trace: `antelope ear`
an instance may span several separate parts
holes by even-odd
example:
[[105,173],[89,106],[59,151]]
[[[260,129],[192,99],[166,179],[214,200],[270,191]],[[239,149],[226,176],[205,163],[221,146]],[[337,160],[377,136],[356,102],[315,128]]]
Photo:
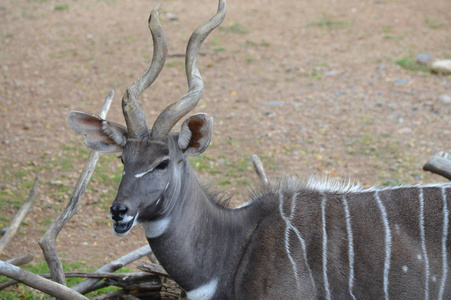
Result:
[[79,135],[85,135],[85,140],[84,141],[85,145],[94,150],[105,153],[117,152],[121,152],[127,140],[127,131],[126,127],[116,123],[104,120],[98,116],[76,111],[69,112],[68,121],[75,132]]
[[210,142],[212,133],[213,125],[213,118],[206,118],[206,114],[200,113],[191,116],[184,121],[182,125],[181,130],[178,141],[179,148],[183,151],[186,156],[195,156],[200,154],[205,151],[208,146]]

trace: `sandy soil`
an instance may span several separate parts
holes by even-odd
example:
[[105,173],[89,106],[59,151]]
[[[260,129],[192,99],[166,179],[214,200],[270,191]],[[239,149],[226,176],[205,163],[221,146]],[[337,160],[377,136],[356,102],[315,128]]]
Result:
[[[198,59],[205,82],[204,98],[194,112],[206,112],[216,120],[212,144],[202,159],[194,161],[201,177],[219,190],[235,196],[233,204],[244,202],[248,189],[257,179],[249,163],[252,152],[260,155],[271,179],[286,174],[349,177],[367,186],[389,184],[446,181],[442,177],[422,172],[422,166],[435,152],[451,149],[451,104],[438,100],[441,95],[451,95],[451,78],[399,67],[395,61],[415,58],[417,53],[426,53],[435,58],[451,58],[451,4],[448,0],[414,1],[389,0],[361,1],[294,1],[249,0],[245,1],[229,1],[227,17],[222,26],[209,37],[202,48],[205,54]],[[26,197],[35,175],[40,175],[40,193],[19,234],[0,256],[5,259],[31,252],[42,260],[37,241],[67,201],[87,155],[82,140],[73,133],[66,120],[70,110],[98,113],[104,98],[111,88],[117,93],[108,118],[123,124],[119,99],[127,86],[143,73],[151,57],[151,41],[146,22],[154,1],[87,0],[83,1],[7,0],[0,3],[1,82],[0,115],[1,124],[0,225],[6,227]],[[90,267],[97,267],[146,243],[141,228],[136,228],[127,238],[117,238],[112,234],[108,218],[108,207],[118,183],[101,175],[91,184],[85,195],[81,212],[66,226],[59,236],[58,247],[65,261],[81,261]],[[183,52],[189,36],[195,27],[212,15],[217,7],[216,1],[168,0],[163,5],[162,23],[167,33],[170,53]],[[159,78],[139,101],[150,123],[163,108],[187,91],[182,57],[170,57]],[[119,162],[112,155],[102,159],[102,172],[120,172]],[[179,18],[171,21],[167,13]]]

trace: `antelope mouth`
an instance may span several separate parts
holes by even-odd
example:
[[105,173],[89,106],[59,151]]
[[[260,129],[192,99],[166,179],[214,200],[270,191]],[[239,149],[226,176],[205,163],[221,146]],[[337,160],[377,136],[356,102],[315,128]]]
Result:
[[122,236],[128,233],[128,231],[132,228],[134,221],[133,219],[132,221],[128,222],[115,222],[113,225],[114,232],[118,235]]
[[113,225],[113,229],[114,233],[118,236],[125,236],[131,229],[135,224],[136,222],[136,216],[134,217],[128,217],[130,218],[129,220],[115,221],[114,221]]

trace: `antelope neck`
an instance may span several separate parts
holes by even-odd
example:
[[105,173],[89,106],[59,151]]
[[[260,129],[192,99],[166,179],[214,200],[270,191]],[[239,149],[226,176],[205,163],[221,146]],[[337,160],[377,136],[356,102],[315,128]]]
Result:
[[[147,232],[152,229],[144,225],[149,244],[156,256],[164,268],[186,292],[196,291],[200,288],[206,289],[214,294],[215,290],[231,286],[238,265],[243,255],[245,248],[258,221],[249,215],[248,209],[228,209],[221,207],[211,198],[198,182],[188,162],[182,165],[182,170],[173,171],[183,176],[173,177],[168,189],[164,205],[168,205],[171,207],[165,207],[162,214],[154,224],[163,225],[164,229],[158,236],[149,238]],[[170,202],[177,201],[177,206]]]

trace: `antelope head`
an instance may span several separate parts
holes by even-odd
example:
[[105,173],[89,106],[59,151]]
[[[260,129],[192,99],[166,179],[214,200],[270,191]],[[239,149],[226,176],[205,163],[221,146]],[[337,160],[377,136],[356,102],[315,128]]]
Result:
[[171,133],[172,127],[197,105],[203,93],[203,81],[199,72],[196,62],[200,47],[207,36],[212,31],[221,23],[225,15],[225,0],[219,0],[218,12],[212,18],[197,28],[191,36],[187,46],[185,65],[188,84],[188,92],[163,110],[149,131],[145,117],[137,102],[138,97],[154,82],[165,64],[167,53],[167,43],[164,31],[158,19],[159,13],[159,5],[153,9],[149,19],[149,27],[153,40],[154,49],[152,61],[145,74],[134,82],[125,92],[122,101],[122,108],[126,127],[116,123],[103,119],[98,116],[76,111],[69,112],[69,123],[76,133],[85,136],[84,143],[89,147],[100,152],[122,152],[121,159],[124,165],[123,175],[116,198],[112,204],[110,210],[111,217],[115,234],[122,236],[127,234],[133,226],[158,217],[164,209],[165,195],[174,176],[180,176],[178,171],[186,161],[186,157],[201,154],[208,146],[211,138],[212,128],[212,118],[207,119],[205,114],[196,114],[186,119],[183,123],[179,133]]

